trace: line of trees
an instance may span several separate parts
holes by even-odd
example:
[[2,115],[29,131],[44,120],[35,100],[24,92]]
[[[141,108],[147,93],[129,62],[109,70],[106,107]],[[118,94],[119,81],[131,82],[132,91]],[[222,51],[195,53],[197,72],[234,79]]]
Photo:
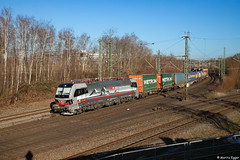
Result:
[[[24,85],[30,85],[34,83],[53,80],[54,81],[68,81],[72,79],[87,78],[93,78],[98,76],[98,60],[94,57],[94,53],[98,53],[98,42],[93,42],[88,34],[84,33],[79,36],[75,35],[73,30],[69,29],[63,29],[57,33],[53,25],[46,22],[40,22],[31,17],[18,15],[14,20],[9,9],[3,8],[0,15],[0,91],[0,96],[5,95],[12,95],[18,93],[20,87]],[[155,61],[156,57],[144,42],[143,42],[133,33],[122,37],[116,36],[113,30],[109,30],[98,39],[102,41],[103,47],[103,77],[107,77],[108,73],[107,69],[108,61],[109,42],[112,42],[113,70],[113,77],[125,77],[130,74],[156,73]],[[162,57],[161,62],[169,58],[177,67],[182,68],[182,63],[172,57]],[[170,70],[162,67],[162,71],[170,72]]]

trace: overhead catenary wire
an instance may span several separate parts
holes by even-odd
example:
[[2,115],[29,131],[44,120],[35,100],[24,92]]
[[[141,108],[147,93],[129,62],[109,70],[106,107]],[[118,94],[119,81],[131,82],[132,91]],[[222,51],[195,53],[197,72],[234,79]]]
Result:
[[170,48],[171,48],[184,40],[185,39],[180,39],[180,40],[172,44],[168,47],[162,50],[162,52],[164,52],[168,50]]
[[162,40],[156,41],[151,44],[163,43],[167,42],[174,41],[178,40],[180,38],[173,38],[175,39]]
[[218,40],[222,41],[229,40],[240,40],[240,37],[224,38],[214,38],[200,37],[191,37],[192,39],[196,39],[209,40]]
[[211,58],[205,54],[207,53],[205,53],[198,48],[193,42],[194,41],[190,40],[191,45],[202,54],[203,54],[205,58],[206,57]]
[[[204,55],[204,57],[210,58],[211,57],[207,56],[206,51],[206,41],[210,41],[214,42],[213,41],[217,42],[220,41],[218,42],[223,41],[221,42],[227,41],[231,42],[232,41],[240,41],[240,35],[236,35],[233,37],[228,36],[230,37],[204,37],[198,36],[192,33],[191,34],[191,39],[194,40],[200,40],[204,41],[204,52],[200,51],[200,49],[191,41],[194,47]],[[216,51],[213,52],[213,51],[210,53],[215,53]],[[217,51],[220,52],[219,48]]]
[[[205,37],[201,37],[194,35],[191,32],[191,39],[189,39],[191,44],[194,48],[195,49],[198,51],[199,51],[200,54],[199,58],[204,60],[204,59],[208,58],[210,59],[209,55],[206,54],[206,41],[209,40],[213,40],[217,41],[218,40],[222,41],[233,40],[240,40],[240,37],[237,36],[237,37],[218,38]],[[183,42],[182,36],[179,41],[179,38],[168,39],[164,40],[160,40],[149,43],[143,43],[146,45],[157,45],[163,43],[169,43],[167,42],[175,41],[174,43],[167,47],[163,49],[161,49],[161,53],[166,54],[166,51],[180,43],[182,40]],[[204,49],[201,50],[193,41],[194,40],[203,40],[204,42]],[[190,45],[189,47],[189,52],[190,50]],[[179,55],[178,57],[180,57]]]

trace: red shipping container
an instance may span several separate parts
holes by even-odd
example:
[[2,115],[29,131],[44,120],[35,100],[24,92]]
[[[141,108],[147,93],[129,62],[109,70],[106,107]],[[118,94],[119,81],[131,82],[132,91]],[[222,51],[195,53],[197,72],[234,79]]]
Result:
[[142,75],[129,75],[129,78],[132,78],[136,80],[138,87],[138,92],[141,93],[143,92],[143,79]]
[[161,74],[157,74],[157,88],[160,89],[162,88],[162,81]]
[[206,69],[203,69],[203,71],[208,73],[208,68],[204,68]]

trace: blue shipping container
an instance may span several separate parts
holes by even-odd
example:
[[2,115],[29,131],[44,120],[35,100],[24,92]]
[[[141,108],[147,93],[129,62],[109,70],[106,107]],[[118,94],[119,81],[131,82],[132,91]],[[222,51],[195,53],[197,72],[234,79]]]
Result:
[[188,82],[191,82],[196,80],[196,72],[190,72],[188,76]]
[[184,73],[176,73],[175,76],[175,85],[179,86],[180,87],[184,87],[184,80],[185,78]]

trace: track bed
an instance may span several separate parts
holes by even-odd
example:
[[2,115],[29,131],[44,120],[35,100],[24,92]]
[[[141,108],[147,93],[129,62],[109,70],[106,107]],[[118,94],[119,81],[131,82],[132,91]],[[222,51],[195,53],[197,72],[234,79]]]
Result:
[[[167,144],[160,138],[165,137],[173,140],[178,139],[189,139],[200,138],[207,134],[219,130],[223,130],[220,134],[224,135],[229,134],[237,130],[239,126],[235,122],[240,115],[239,112],[239,93],[233,93],[233,94],[215,98],[208,98],[207,96],[214,88],[216,82],[214,78],[209,78],[190,87],[190,101],[181,101],[184,97],[184,89],[180,89],[169,92],[152,95],[146,98],[100,109],[95,111],[91,111],[78,115],[69,117],[56,115],[51,117],[35,121],[28,122],[1,129],[0,136],[0,159],[22,159],[30,150],[35,159],[62,159],[67,157],[72,158],[80,157],[84,158],[97,156],[95,153],[101,153],[100,155],[122,149],[130,149],[138,147],[143,147],[147,145],[162,144]],[[232,127],[226,126],[233,123]]]

